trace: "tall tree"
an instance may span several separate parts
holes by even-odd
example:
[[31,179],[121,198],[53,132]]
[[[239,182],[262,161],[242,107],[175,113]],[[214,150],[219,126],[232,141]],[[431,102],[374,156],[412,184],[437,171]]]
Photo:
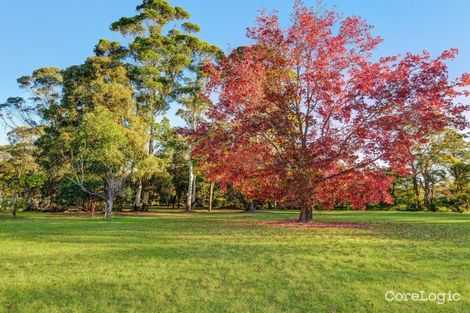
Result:
[[61,90],[63,78],[61,69],[57,68],[41,68],[36,70],[29,76],[22,76],[17,81],[20,88],[26,91],[30,95],[26,98],[20,97],[9,97],[6,102],[0,105],[0,116],[7,125],[11,127],[17,127],[21,125],[27,125],[30,127],[40,127],[49,122],[55,120],[51,117],[57,113],[58,106],[61,96]]
[[17,210],[21,208],[25,209],[34,207],[33,201],[40,193],[41,188],[46,180],[46,174],[36,161],[35,157],[36,149],[34,143],[40,133],[37,129],[24,126],[11,130],[8,134],[9,145],[0,146],[0,195],[3,206],[12,210],[12,214],[16,216]]
[[[145,116],[149,124],[148,154],[153,155],[155,151],[155,129],[158,118],[164,114],[168,108],[175,95],[175,91],[185,82],[184,76],[186,71],[193,62],[192,58],[194,51],[198,51],[201,47],[208,45],[193,35],[199,31],[199,26],[188,21],[190,14],[180,7],[173,7],[164,0],[144,0],[137,8],[137,15],[130,17],[124,17],[111,25],[111,29],[131,38],[131,42],[129,46],[131,62],[135,69],[135,86],[138,91],[137,97],[141,114]],[[144,187],[143,202],[144,208],[148,207],[149,189]]]
[[[67,178],[79,187],[85,192],[106,202],[105,211],[105,218],[111,217],[115,197],[121,193],[127,181],[133,173],[135,162],[143,146],[139,137],[146,137],[134,129],[120,123],[113,115],[109,109],[101,107],[96,109],[92,112],[86,114],[76,132],[70,139],[64,138],[64,150],[63,157],[69,167]],[[94,176],[101,178],[104,186],[103,192],[93,191],[85,185],[85,181]]]
[[370,26],[358,17],[343,18],[334,11],[307,9],[300,1],[296,1],[292,25],[285,29],[280,27],[277,15],[261,15],[256,26],[247,31],[254,44],[236,49],[218,65],[207,66],[213,78],[213,90],[220,100],[210,108],[208,115],[210,121],[201,125],[194,133],[194,141],[198,155],[205,155],[209,164],[207,176],[226,185],[231,183],[252,200],[276,201],[286,206],[300,208],[299,221],[305,222],[311,220],[313,207],[331,208],[337,203],[348,203],[357,209],[365,208],[366,204],[393,201],[387,192],[393,179],[386,172],[404,174],[409,171],[405,166],[412,157],[409,153],[410,147],[431,132],[441,130],[447,125],[464,126],[465,120],[461,113],[467,109],[456,102],[461,93],[459,88],[467,82],[463,79],[449,81],[445,60],[454,59],[457,50],[446,51],[435,60],[426,52],[420,55],[408,54],[400,60],[396,57],[388,57],[372,62],[372,54],[381,39],[370,34]]
[[[425,210],[435,210],[435,205],[434,200],[439,187],[449,191],[454,188],[454,194],[458,194],[465,189],[467,178],[466,179],[465,169],[468,164],[468,159],[469,143],[463,138],[465,137],[454,130],[449,129],[442,132],[431,134],[426,137],[426,141],[415,146],[412,151],[414,157],[413,166],[416,170],[416,176],[412,178],[417,180],[423,195],[423,204]],[[465,209],[468,205],[464,196],[463,202],[459,204]]]
[[[222,52],[216,47],[200,42],[198,46],[195,46],[192,55],[192,62],[188,67],[189,74],[184,77],[184,84],[177,92],[177,100],[183,107],[176,112],[186,123],[187,130],[191,131],[196,131],[199,123],[202,119],[205,112],[208,106],[211,102],[209,98],[205,97],[204,90],[206,90],[209,80],[203,69],[207,63],[216,59],[222,55]],[[188,169],[189,175],[188,180],[187,203],[186,211],[191,211],[196,201],[196,188],[197,176],[195,175],[191,144],[188,153]]]
[[[84,64],[71,67],[64,71],[64,85],[63,98],[60,106],[62,114],[56,127],[52,128],[40,142],[40,146],[45,154],[51,159],[56,159],[66,163],[62,166],[64,176],[77,185],[85,192],[106,202],[105,216],[109,217],[112,211],[114,198],[122,191],[125,183],[133,173],[135,168],[146,157],[144,148],[147,137],[145,130],[147,125],[143,119],[136,113],[136,104],[128,70],[119,59],[104,55],[88,58]],[[99,191],[88,189],[85,183],[93,177],[100,178],[104,187]]]

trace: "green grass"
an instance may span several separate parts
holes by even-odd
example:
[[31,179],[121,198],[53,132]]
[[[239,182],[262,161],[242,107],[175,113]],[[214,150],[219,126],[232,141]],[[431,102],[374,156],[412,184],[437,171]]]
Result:
[[[314,217],[319,221],[335,221],[369,223],[368,229],[318,228],[286,228],[249,224],[257,220],[281,220],[295,217],[295,212],[278,212],[247,214],[239,213],[189,214],[161,213],[151,217],[116,216],[110,223],[97,218],[22,213],[15,219],[5,215],[0,216],[0,312],[272,312],[470,312],[470,215],[398,212],[334,212],[317,213]],[[388,289],[400,292],[459,292],[463,300],[440,305],[435,302],[387,302],[383,296]]]

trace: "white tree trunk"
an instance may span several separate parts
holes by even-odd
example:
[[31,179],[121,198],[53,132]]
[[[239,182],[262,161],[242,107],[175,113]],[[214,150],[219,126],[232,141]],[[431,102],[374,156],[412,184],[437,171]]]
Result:
[[188,162],[189,172],[188,186],[187,197],[187,211],[191,211],[192,210],[193,198],[192,200],[193,190],[193,184],[194,180],[193,171],[193,167],[191,157],[190,158]]
[[136,190],[135,199],[135,204],[134,202],[135,208],[136,210],[140,211],[141,207],[141,202],[142,186],[142,182],[140,179]]
[[121,192],[126,178],[124,177],[111,177],[107,178],[107,189],[106,202],[104,218],[107,219],[111,219],[112,215],[114,197]]
[[112,215],[113,205],[113,196],[111,195],[109,195],[107,200],[105,208],[104,217],[106,219],[111,219]]
[[193,176],[192,193],[192,209],[196,208],[195,207],[196,199],[196,192],[197,178],[197,174],[196,176],[193,172]]

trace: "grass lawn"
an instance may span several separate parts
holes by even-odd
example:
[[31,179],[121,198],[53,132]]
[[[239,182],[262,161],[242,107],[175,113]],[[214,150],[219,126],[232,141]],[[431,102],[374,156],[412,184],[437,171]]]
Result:
[[[273,312],[470,312],[470,215],[454,214],[395,212],[333,212],[316,213],[315,220],[325,222],[356,222],[369,224],[368,228],[293,228],[261,225],[256,221],[294,219],[296,212],[276,212],[247,214],[234,212],[206,214],[157,213],[153,216],[115,216],[110,223],[99,218],[23,213],[14,219],[6,215],[0,216],[0,312]],[[390,290],[401,292],[458,292],[463,298],[458,302],[387,302],[383,295]]]

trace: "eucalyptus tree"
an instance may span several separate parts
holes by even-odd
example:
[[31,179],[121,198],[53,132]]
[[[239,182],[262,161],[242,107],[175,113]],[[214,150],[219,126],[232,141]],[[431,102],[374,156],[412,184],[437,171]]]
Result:
[[[179,6],[174,7],[164,0],[145,0],[136,8],[137,14],[131,17],[124,17],[112,24],[111,29],[120,33],[127,37],[130,41],[128,49],[130,53],[127,59],[134,68],[134,84],[139,111],[148,122],[148,154],[152,156],[155,152],[155,142],[156,138],[155,131],[158,121],[166,112],[172,102],[176,99],[176,95],[187,82],[186,77],[191,66],[194,62],[193,58],[195,54],[203,46],[211,46],[194,36],[200,30],[199,26],[188,21],[190,14]],[[143,192],[143,207],[148,208],[149,190],[148,185]],[[138,190],[136,198],[140,198]],[[142,189],[141,185],[137,190]]]
[[63,78],[61,69],[52,67],[45,67],[34,71],[31,75],[20,77],[17,81],[20,88],[27,92],[28,97],[10,97],[2,104],[0,104],[0,116],[7,125],[14,128],[23,125],[27,125],[30,127],[41,127],[49,121],[54,121],[51,116],[57,113],[57,109],[61,96],[61,90]]
[[[111,217],[115,197],[121,193],[127,181],[132,174],[135,162],[143,145],[140,139],[142,135],[136,128],[123,125],[109,109],[104,107],[98,107],[91,112],[86,114],[75,134],[68,140],[64,139],[64,159],[69,167],[67,178],[87,193],[105,202],[105,218]],[[97,177],[102,180],[104,187],[101,191],[91,190],[86,186],[85,181],[91,177]]]
[[441,158],[441,161],[448,174],[448,179],[446,179],[446,193],[449,194],[450,204],[454,211],[470,211],[470,143],[466,134],[461,134],[451,130],[445,134],[441,147],[445,152]]
[[[187,127],[191,132],[196,131],[199,123],[203,118],[205,112],[211,101],[205,94],[209,80],[204,72],[204,67],[208,62],[218,58],[222,54],[221,50],[214,46],[199,41],[195,46],[193,51],[192,62],[188,67],[187,75],[184,78],[185,84],[178,90],[177,97],[178,102],[182,107],[176,112],[185,122]],[[197,176],[194,172],[194,168],[191,145],[190,144],[188,156],[188,173],[187,210],[191,211],[195,203],[196,197],[196,188]]]
[[[19,86],[25,93],[25,97],[10,97],[4,103],[0,104],[0,117],[9,129],[18,129],[24,126],[28,127],[37,134],[41,134],[43,136],[35,136],[34,140],[39,139],[57,126],[58,116],[62,114],[60,106],[62,100],[63,80],[63,71],[55,67],[45,67],[33,71],[31,75],[21,76],[17,81]],[[40,158],[35,161],[48,173],[46,186],[48,186],[50,199],[54,198],[56,186],[59,179],[56,174],[58,171],[51,167],[52,162],[44,162],[46,158]],[[43,140],[44,144],[49,141]],[[38,145],[38,142],[33,143]]]
[[470,198],[468,197],[469,185],[469,158],[470,145],[465,136],[452,129],[447,129],[444,131],[435,133],[428,136],[425,142],[415,146],[412,151],[415,158],[413,162],[416,169],[416,179],[423,194],[423,202],[425,210],[435,210],[437,205],[434,201],[438,194],[442,194],[445,198],[449,198],[454,209],[464,211],[470,209]]
[[8,144],[0,146],[0,188],[1,204],[0,208],[6,208],[11,209],[14,216],[19,208],[25,209],[33,206],[33,198],[38,196],[46,178],[46,174],[36,161],[35,157],[36,149],[34,143],[36,139],[40,134],[37,129],[25,126],[21,126],[12,130],[8,134]]
[[[136,112],[136,102],[128,68],[118,59],[101,49],[97,56],[88,58],[84,64],[70,67],[63,72],[63,96],[60,105],[61,114],[56,122],[56,127],[50,129],[41,139],[39,145],[42,149],[44,154],[53,162],[58,160],[62,163],[61,170],[64,177],[80,187],[82,191],[106,202],[105,211],[105,217],[109,217],[112,211],[114,198],[122,191],[125,184],[134,172],[135,166],[145,158],[145,144],[147,140],[146,123]],[[101,180],[103,187],[97,190],[90,190],[85,182],[93,178]]]

